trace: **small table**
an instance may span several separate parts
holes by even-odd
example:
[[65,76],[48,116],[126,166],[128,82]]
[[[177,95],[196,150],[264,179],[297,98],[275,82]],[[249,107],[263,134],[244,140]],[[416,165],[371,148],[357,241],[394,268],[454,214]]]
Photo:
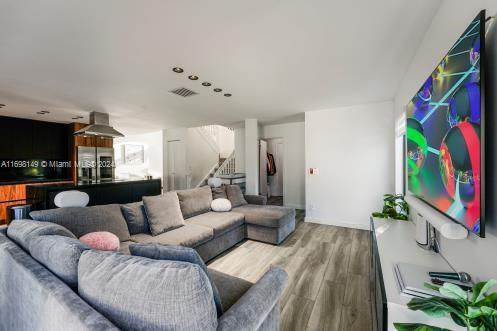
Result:
[[223,180],[229,180],[229,184],[232,185],[234,180],[243,179],[247,176],[243,173],[233,173],[235,174],[222,175],[218,175],[217,177]]

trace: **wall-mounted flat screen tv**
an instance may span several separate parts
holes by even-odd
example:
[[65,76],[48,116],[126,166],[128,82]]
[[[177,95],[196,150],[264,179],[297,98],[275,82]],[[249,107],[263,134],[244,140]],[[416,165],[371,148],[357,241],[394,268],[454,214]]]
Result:
[[408,190],[423,201],[455,221],[461,224],[477,235],[484,236],[484,218],[483,169],[484,77],[485,11],[482,11],[470,24],[458,39],[432,73],[426,80],[407,106],[407,115],[406,154],[408,178]]

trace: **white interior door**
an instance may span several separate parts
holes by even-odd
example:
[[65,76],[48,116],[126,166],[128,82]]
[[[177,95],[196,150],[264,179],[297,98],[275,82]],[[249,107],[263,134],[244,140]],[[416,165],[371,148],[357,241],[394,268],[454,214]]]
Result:
[[259,154],[259,190],[261,195],[267,196],[268,191],[267,188],[267,142],[263,140],[260,140],[259,149],[260,153]]
[[176,190],[181,189],[181,177],[179,163],[179,156],[180,140],[176,140],[167,142],[168,152],[168,165],[167,163],[168,171],[168,191],[172,191]]

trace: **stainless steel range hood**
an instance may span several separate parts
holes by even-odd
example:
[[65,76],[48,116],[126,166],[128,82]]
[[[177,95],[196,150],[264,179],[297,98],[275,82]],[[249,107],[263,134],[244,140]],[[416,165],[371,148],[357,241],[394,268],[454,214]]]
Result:
[[73,133],[76,136],[96,136],[106,138],[111,138],[124,137],[124,135],[113,128],[109,124],[109,114],[97,112],[90,112],[90,121],[89,125]]

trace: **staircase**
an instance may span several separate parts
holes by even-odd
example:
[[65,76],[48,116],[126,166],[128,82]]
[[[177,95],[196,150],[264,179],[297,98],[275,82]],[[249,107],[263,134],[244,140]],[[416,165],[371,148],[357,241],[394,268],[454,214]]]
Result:
[[214,177],[216,177],[220,175],[226,175],[235,173],[235,152],[233,151],[231,155],[227,158],[219,158],[219,162],[213,167],[209,173],[197,186],[198,187],[202,186],[207,185],[208,179]]
[[[221,157],[220,150],[220,146],[223,134],[219,133],[225,129],[217,125],[208,125],[196,128],[201,135],[212,149],[212,150],[218,154],[218,162],[212,166],[210,170],[206,175],[196,186],[198,187],[206,185],[209,178],[214,177],[221,175],[233,174],[235,171],[235,156],[234,149],[228,157]],[[227,128],[228,130],[233,131],[233,128]]]

